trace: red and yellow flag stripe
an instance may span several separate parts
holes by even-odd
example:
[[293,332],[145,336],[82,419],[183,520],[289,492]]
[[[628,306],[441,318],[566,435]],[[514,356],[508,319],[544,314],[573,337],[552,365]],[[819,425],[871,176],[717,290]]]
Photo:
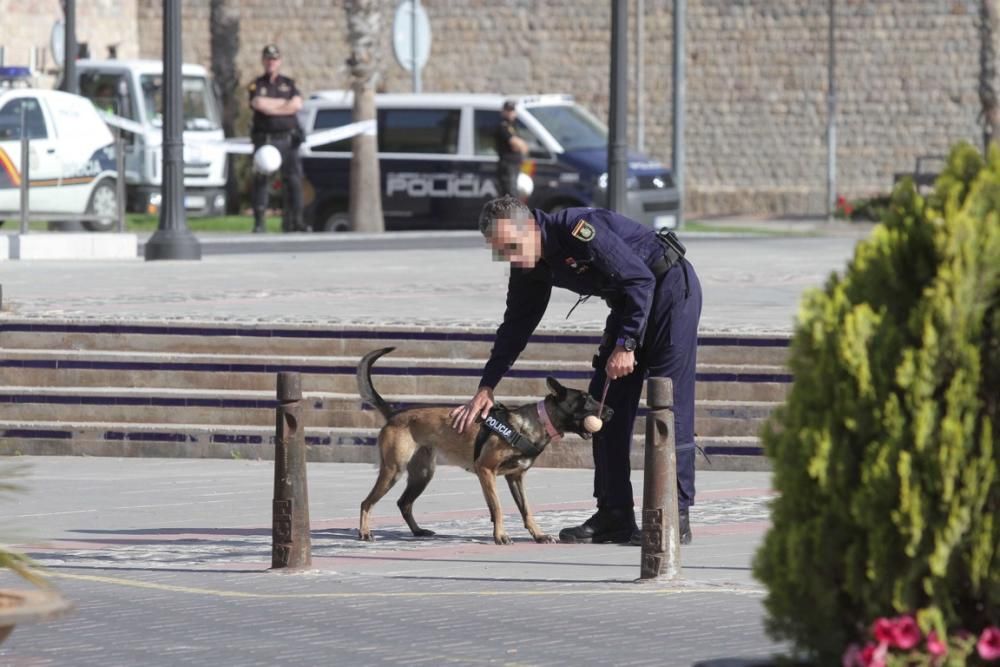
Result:
[[8,155],[1,147],[0,150],[0,166],[6,173],[14,186],[20,186],[21,180],[20,174]]

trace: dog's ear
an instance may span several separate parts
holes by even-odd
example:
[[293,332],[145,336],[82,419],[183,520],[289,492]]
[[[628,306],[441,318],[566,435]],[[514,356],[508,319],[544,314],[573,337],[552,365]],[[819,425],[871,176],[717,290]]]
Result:
[[549,376],[546,380],[548,386],[553,395],[560,399],[566,398],[567,389],[563,386],[553,377]]

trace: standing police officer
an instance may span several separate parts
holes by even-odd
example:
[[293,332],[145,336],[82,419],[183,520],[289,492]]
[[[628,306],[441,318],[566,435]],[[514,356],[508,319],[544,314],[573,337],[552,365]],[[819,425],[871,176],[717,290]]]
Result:
[[507,195],[518,198],[517,177],[520,172],[523,159],[529,152],[529,148],[526,142],[517,135],[515,123],[516,117],[516,108],[514,102],[509,100],[504,103],[500,114],[501,118],[495,133],[495,148],[499,158],[497,175],[498,185],[498,194],[502,196]]
[[505,314],[476,394],[469,402],[452,411],[453,425],[460,433],[485,416],[494,403],[493,389],[522,351],[545,312],[553,286],[566,288],[580,295],[598,295],[612,307],[594,366],[590,394],[600,396],[607,378],[611,379],[606,404],[614,410],[614,416],[593,439],[597,512],[582,525],[560,531],[563,542],[629,542],[636,530],[629,455],[633,429],[645,374],[673,379],[681,543],[692,541],[687,509],[694,503],[694,409],[697,332],[703,299],[698,277],[673,233],[660,233],[612,211],[593,208],[568,208],[552,216],[537,210],[532,213],[516,199],[507,196],[487,202],[480,215],[479,226],[496,253],[512,264]]
[[[284,190],[284,203],[282,225],[283,231],[305,231],[302,215],[302,170],[298,153],[303,137],[296,115],[302,106],[302,97],[293,80],[278,73],[281,62],[281,55],[277,45],[269,44],[262,50],[263,75],[249,85],[249,105],[253,112],[251,137],[255,150],[264,144],[274,145],[282,155],[281,171]],[[252,201],[254,216],[254,233],[265,233],[265,218],[268,202],[269,174],[256,173],[253,184]]]

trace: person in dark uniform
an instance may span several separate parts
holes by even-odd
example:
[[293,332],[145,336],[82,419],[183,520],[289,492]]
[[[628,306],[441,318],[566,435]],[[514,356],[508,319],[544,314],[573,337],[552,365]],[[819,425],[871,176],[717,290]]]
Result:
[[684,248],[672,233],[659,232],[614,212],[595,208],[569,208],[552,215],[528,209],[515,198],[503,197],[484,204],[478,225],[497,255],[511,264],[506,310],[475,396],[452,412],[453,425],[460,433],[484,418],[494,403],[493,390],[518,357],[546,311],[553,285],[584,295],[603,297],[611,309],[595,362],[590,394],[600,398],[607,377],[611,379],[606,402],[615,415],[593,438],[597,512],[581,525],[560,531],[560,540],[568,542],[631,542],[636,529],[629,457],[633,428],[645,376],[668,377],[673,381],[678,490],[682,544],[692,540],[688,512],[695,499],[694,472],[695,443],[694,412],[697,333],[702,305],[701,285],[693,266],[683,255]]
[[[279,74],[281,55],[277,45],[266,45],[262,52],[263,75],[249,85],[249,105],[253,112],[251,137],[255,150],[265,144],[273,145],[280,151],[282,160],[281,169],[284,200],[282,231],[305,231],[302,209],[302,169],[298,154],[303,135],[295,114],[302,108],[302,97],[293,79]],[[270,175],[256,172],[253,184],[252,201],[255,233],[264,233]]]
[[523,159],[529,153],[529,148],[526,142],[517,135],[515,123],[516,119],[516,110],[515,103],[511,101],[505,101],[500,114],[501,118],[495,133],[495,148],[499,158],[497,171],[498,189],[498,196],[507,195],[518,198],[517,177],[520,172]]

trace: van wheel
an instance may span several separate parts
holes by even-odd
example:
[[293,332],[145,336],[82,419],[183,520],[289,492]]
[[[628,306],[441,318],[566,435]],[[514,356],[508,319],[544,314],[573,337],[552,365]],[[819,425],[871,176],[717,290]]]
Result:
[[349,215],[345,212],[337,211],[329,213],[323,222],[321,231],[326,232],[346,232],[350,231],[350,220]]
[[115,225],[115,218],[117,214],[117,193],[114,181],[110,179],[104,179],[92,191],[87,210],[88,215],[96,215],[109,216],[111,219],[101,220],[87,220],[82,223],[86,229],[96,232],[104,232],[112,230]]

